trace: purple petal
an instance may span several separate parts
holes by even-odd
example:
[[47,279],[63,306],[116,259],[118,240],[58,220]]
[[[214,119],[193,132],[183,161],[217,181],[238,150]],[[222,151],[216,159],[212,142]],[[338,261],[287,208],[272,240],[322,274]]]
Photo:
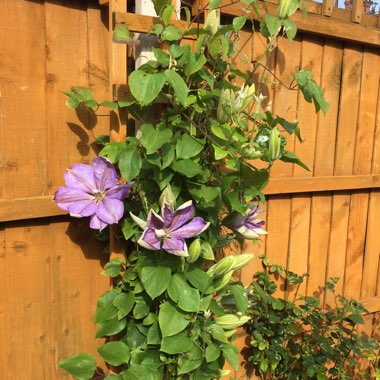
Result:
[[90,219],[90,228],[94,229],[103,230],[109,224],[105,223],[98,218],[97,215],[93,215]]
[[79,163],[73,165],[64,173],[64,177],[67,188],[68,187],[84,191],[85,192],[92,193],[97,188],[94,176],[94,172],[92,167],[88,165]]
[[85,217],[90,216],[96,213],[98,207],[96,202],[92,196],[87,193],[77,189],[65,187],[60,187],[56,192],[54,196],[55,201],[60,208],[67,211],[74,216]]
[[96,214],[100,220],[108,224],[113,224],[118,222],[122,217],[124,213],[124,206],[122,201],[115,199],[104,198],[102,201],[98,202],[98,208]]
[[246,227],[246,226],[242,226],[235,231],[242,235],[245,239],[250,239],[254,240],[259,238],[261,234],[262,235],[267,234],[267,231],[264,230],[260,228],[256,228],[252,229]]
[[174,215],[173,211],[168,204],[164,204],[161,212],[162,213],[162,217],[165,223],[165,227],[170,227],[172,223]]
[[193,219],[188,223],[182,226],[177,229],[170,232],[172,237],[173,236],[174,236],[182,238],[190,238],[196,236],[200,234],[207,229],[210,223],[206,223],[201,217],[196,217]]
[[174,255],[181,256],[188,256],[188,250],[185,242],[182,238],[174,236],[170,237],[172,238],[167,238],[164,240],[162,248],[166,251]]
[[164,221],[157,213],[152,210],[150,210],[148,214],[147,221],[149,228],[156,229],[163,229],[165,224]]
[[139,245],[150,250],[160,250],[161,248],[161,244],[160,239],[157,238],[155,233],[153,229],[147,228],[143,233],[138,242]]
[[109,161],[102,157],[97,157],[92,161],[94,175],[97,186],[98,189],[102,191],[112,188],[118,184],[118,176],[115,168]]
[[123,200],[124,199],[127,197],[130,190],[133,185],[133,182],[132,184],[128,184],[118,185],[111,188],[105,192],[105,197],[107,198]]
[[190,219],[193,214],[195,210],[194,206],[192,205],[192,201],[188,201],[179,207],[174,213],[173,219],[171,225],[171,230],[176,230],[184,224]]

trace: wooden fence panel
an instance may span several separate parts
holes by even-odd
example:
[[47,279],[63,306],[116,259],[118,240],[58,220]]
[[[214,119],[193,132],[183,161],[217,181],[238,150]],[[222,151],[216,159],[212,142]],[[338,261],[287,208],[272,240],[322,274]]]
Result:
[[[63,169],[77,161],[89,163],[96,152],[94,138],[111,130],[112,138],[123,138],[125,131],[116,115],[101,108],[94,114],[83,110],[75,112],[66,107],[63,92],[73,85],[91,86],[99,99],[110,98],[110,86],[126,82],[126,48],[110,48],[109,9],[98,6],[98,1],[52,0],[46,1],[0,0],[0,36],[2,43],[0,54],[0,223],[0,286],[3,290],[3,300],[0,304],[0,340],[6,343],[0,353],[0,367],[3,380],[33,378],[50,380],[69,378],[56,367],[59,359],[77,352],[95,352],[93,313],[98,296],[108,288],[108,279],[100,277],[103,247],[92,238],[85,221],[72,220],[62,214],[51,201],[51,195],[63,182]],[[282,82],[270,76],[263,91],[272,97],[274,111],[287,118],[299,120],[304,142],[301,146],[292,135],[288,140],[288,150],[294,150],[310,168],[310,172],[283,163],[273,166],[264,215],[269,235],[256,245],[251,242],[244,243],[243,251],[267,255],[274,262],[299,273],[309,272],[310,276],[302,291],[313,295],[330,275],[340,277],[338,291],[363,300],[372,314],[366,318],[365,331],[370,334],[378,323],[380,304],[379,259],[380,245],[377,229],[380,212],[380,141],[379,34],[373,18],[362,15],[360,25],[331,26],[334,22],[350,20],[351,14],[334,8],[328,18],[322,16],[322,5],[314,3],[309,10],[314,14],[304,20],[296,14],[302,33],[292,43],[282,38],[274,54],[266,64]],[[313,106],[304,102],[300,93],[285,89],[300,66],[312,70],[314,79],[322,85],[331,107],[326,116],[314,114]],[[241,59],[235,60],[240,69],[247,70],[263,49],[260,39],[251,40],[247,31],[240,34]],[[115,18],[132,20],[137,31],[146,32],[152,21],[149,17],[119,14]],[[257,258],[241,272],[241,279],[247,284],[260,264]],[[225,12],[234,15],[242,13],[235,3],[223,0]],[[122,10],[124,0],[111,0],[111,9]],[[245,379],[245,373],[243,367],[233,376],[237,379]],[[332,303],[331,295],[325,294],[320,297],[326,303]],[[241,348],[246,338],[241,334],[238,341]]]

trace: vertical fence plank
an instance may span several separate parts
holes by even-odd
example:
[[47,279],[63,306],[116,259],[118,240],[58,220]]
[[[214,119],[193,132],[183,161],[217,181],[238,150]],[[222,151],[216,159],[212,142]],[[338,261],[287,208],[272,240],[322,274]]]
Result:
[[[309,234],[311,219],[311,194],[306,194],[299,196],[293,196],[292,203],[292,216],[290,232],[289,255],[289,269],[302,274],[309,271],[308,255],[309,253]],[[299,94],[298,109],[298,119],[304,141],[301,145],[297,140],[295,146],[295,153],[310,167],[311,171],[309,172],[295,165],[292,172],[294,176],[308,177],[312,175],[312,169],[314,165],[314,149],[316,138],[317,124],[318,118],[315,112],[313,105],[304,101],[302,94]],[[317,83],[320,83],[321,73],[321,67],[323,52],[323,40],[313,36],[311,37],[304,36],[302,43],[301,67],[313,71],[313,76]],[[305,292],[306,288],[305,282],[300,288],[300,292]]]
[[30,223],[20,222],[6,225],[6,231],[2,233],[5,241],[5,253],[0,260],[0,284],[2,291],[2,310],[0,317],[1,326],[0,333],[0,340],[4,343],[1,352],[1,368],[2,378],[9,379],[20,379],[24,378],[49,379],[54,378],[53,373],[55,365],[55,347],[52,332],[52,312],[51,269],[51,252],[47,232],[48,224],[35,221]]
[[[373,144],[368,144],[368,140],[371,141],[375,131],[375,115],[373,111],[377,106],[377,101],[379,82],[380,64],[377,54],[373,54],[370,50],[365,49],[363,53],[363,62],[361,78],[361,86],[357,130],[355,144],[355,153],[353,171],[353,175],[366,174],[371,174]],[[350,211],[346,258],[345,295],[359,299],[361,291],[362,272],[365,242],[365,238],[367,225],[368,195],[368,191],[354,191],[351,197]]]
[[39,2],[28,2],[20,0],[3,0],[1,4],[0,17],[0,35],[1,43],[0,66],[0,123],[1,135],[0,148],[1,156],[0,169],[3,185],[0,189],[0,195],[3,199],[12,198],[30,197],[46,194],[47,186],[46,164],[47,156],[45,122],[45,29],[44,6]]
[[361,23],[362,19],[363,11],[363,0],[353,0],[353,5],[351,15],[351,21],[357,23]]
[[331,16],[332,13],[334,8],[334,0],[325,0],[323,1],[322,10],[322,15],[327,16]]
[[[360,90],[360,80],[362,68],[362,50],[353,45],[347,44],[344,49],[343,58],[342,78],[341,91],[337,129],[337,138],[334,169],[334,175],[347,175],[352,174],[352,169],[354,158],[354,150]],[[346,255],[348,222],[348,216],[350,201],[350,196],[349,192],[334,193],[330,238],[330,252],[328,260],[327,277],[339,277],[340,280],[336,288],[338,294],[343,292]],[[326,304],[332,304],[333,298],[332,293],[326,293]]]
[[[315,159],[313,172],[315,177],[333,175],[336,134],[336,127],[338,111],[342,58],[342,44],[339,42],[325,42],[323,56],[321,82],[321,86],[324,91],[325,97],[330,104],[330,108],[326,116],[320,112],[318,116],[318,125],[315,149]],[[331,223],[331,209],[332,193],[315,193],[312,198],[309,263],[309,270],[310,276],[307,283],[307,293],[312,294],[319,291],[320,287],[324,285],[325,280]],[[324,296],[321,294],[321,300]]]

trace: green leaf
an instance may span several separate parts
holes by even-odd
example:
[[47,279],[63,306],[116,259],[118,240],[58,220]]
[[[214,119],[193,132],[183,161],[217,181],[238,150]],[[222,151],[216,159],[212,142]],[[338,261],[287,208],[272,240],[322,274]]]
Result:
[[152,0],[157,16],[158,14],[159,16],[162,10],[165,6],[170,5],[172,4],[172,0]]
[[219,7],[221,3],[221,0],[210,0],[209,6],[211,11],[212,10],[215,9]]
[[200,55],[198,59],[196,59],[196,55],[194,54],[192,54],[186,66],[185,71],[185,75],[188,77],[193,74],[201,70],[207,61],[206,57],[202,54]]
[[278,33],[281,27],[281,21],[278,17],[272,16],[268,13],[266,13],[265,18],[266,25],[269,32],[271,36],[277,36]]
[[117,102],[106,101],[102,101],[99,105],[100,106],[102,106],[113,109],[114,110],[118,110],[119,106]]
[[281,156],[280,160],[286,162],[294,163],[300,166],[306,170],[309,171],[311,170],[293,153],[289,151],[284,151],[282,156]]
[[118,366],[128,362],[130,358],[130,352],[129,348],[126,344],[121,341],[116,341],[114,342],[109,342],[97,350],[101,357],[108,363],[114,366]]
[[238,16],[240,17],[235,17],[233,20],[233,29],[236,31],[240,30],[244,26],[247,19],[247,18],[243,16]]
[[135,319],[141,319],[145,317],[149,314],[150,308],[149,306],[144,299],[139,297],[140,298],[136,298],[136,302],[135,306],[133,310],[133,315]]
[[144,124],[139,128],[142,134],[141,139],[141,143],[145,148],[147,154],[151,154],[156,152],[160,148],[172,138],[172,132],[169,128],[160,129],[156,129],[150,124]]
[[171,18],[173,14],[174,8],[172,4],[168,4],[170,5],[166,5],[161,9],[160,13],[160,17],[166,26],[167,25],[170,23]]
[[70,97],[70,98],[66,100],[66,104],[70,109],[74,109],[77,108],[80,103],[81,102],[77,100]]
[[111,277],[115,277],[118,276],[123,268],[124,264],[122,260],[119,258],[114,258],[116,259],[112,259],[110,262],[106,263],[104,269],[105,269],[102,273],[103,275],[107,275]]
[[65,370],[77,380],[87,380],[92,378],[95,372],[96,368],[96,362],[90,354],[78,354],[70,357],[61,361],[58,365],[61,368]]
[[128,315],[132,309],[135,303],[135,297],[133,293],[131,292],[127,292],[129,293],[121,293],[117,295],[113,301],[113,305],[118,309],[118,319],[121,319]]
[[181,333],[176,335],[172,336],[165,337],[162,339],[160,351],[170,354],[178,354],[190,351],[192,347],[193,343],[191,339],[187,337],[186,333]]
[[[126,331],[127,331],[126,340],[127,345],[128,345],[132,352],[130,353],[133,355],[134,350],[146,346],[146,337],[145,332],[146,328],[140,324],[136,324],[134,319],[133,321],[133,319],[129,321]],[[145,329],[143,334],[140,330],[142,328]]]
[[311,72],[305,70],[301,70],[295,75],[295,79],[299,87],[303,94],[306,101],[309,102],[314,101],[315,109],[317,113],[321,108],[325,115],[329,108],[329,104],[326,101],[322,90],[312,78]]
[[166,267],[154,266],[147,266],[142,269],[141,274],[141,280],[143,284],[146,291],[151,298],[154,299],[163,293],[167,288],[169,284],[171,277],[171,272],[170,268]]
[[223,124],[224,125],[212,125],[211,128],[213,134],[223,140],[228,141],[230,140],[232,136],[232,132],[231,128],[227,125]]
[[[211,278],[207,273],[200,269],[194,266],[188,269],[185,274],[188,281],[196,288],[197,288],[200,292],[205,293],[209,287],[211,283]],[[203,242],[202,246],[205,243]]]
[[182,290],[179,296],[178,301],[178,307],[185,311],[190,312],[195,312],[199,311],[200,303],[200,295],[198,290],[191,287],[187,285]]
[[160,169],[164,169],[169,166],[172,162],[175,156],[174,151],[173,145],[169,143],[165,143],[159,150],[157,153],[154,153],[146,156],[147,161],[154,165],[158,166]]
[[205,353],[205,357],[207,362],[209,363],[214,361],[217,360],[220,355],[221,351],[220,350],[216,344],[211,342],[207,347]]
[[179,160],[174,162],[172,166],[174,170],[180,173],[185,175],[186,177],[191,178],[202,172],[200,166],[191,160],[189,159],[185,159],[183,160]]
[[205,140],[201,140],[189,135],[190,134],[184,134],[177,140],[176,147],[176,155],[178,159],[186,159],[197,156],[202,150],[205,144]]
[[233,296],[234,298],[237,309],[242,313],[246,313],[246,312],[248,308],[248,300],[245,289],[240,283],[234,283],[229,285],[229,290]]
[[133,41],[133,39],[131,35],[127,25],[125,24],[118,24],[113,31],[112,36],[112,38],[113,42],[118,43],[128,43],[132,41]]
[[91,89],[79,86],[74,86],[73,88],[72,86],[72,91],[78,95],[81,99],[83,102],[91,100],[93,100],[93,92]]
[[100,338],[106,336],[111,336],[116,334],[122,331],[126,326],[126,319],[124,318],[120,320],[117,318],[113,318],[115,319],[108,320],[100,323],[99,328],[96,334],[96,338]]
[[171,299],[175,302],[177,303],[181,293],[182,289],[187,286],[184,275],[182,274],[176,273],[171,277],[170,282],[168,286],[168,294]]
[[364,324],[364,320],[362,316],[359,314],[354,313],[347,316],[347,320],[348,319],[354,323],[355,324]]
[[119,166],[120,172],[127,182],[131,182],[135,178],[137,177],[140,172],[142,165],[142,160],[139,151],[134,149],[129,149],[124,151],[121,155],[119,159]]
[[236,348],[231,344],[227,345],[222,345],[222,351],[224,356],[227,361],[231,366],[233,368],[236,370],[238,369],[239,365],[239,360]]
[[146,106],[150,104],[157,98],[161,91],[164,85],[166,80],[165,76],[161,73],[149,74],[140,70],[134,70],[130,75],[128,81],[129,87],[132,94],[141,106]]
[[163,73],[168,80],[172,88],[174,89],[175,95],[180,103],[184,106],[186,106],[186,103],[189,90],[185,82],[181,76],[176,72],[172,70],[167,70]]
[[109,291],[100,296],[99,300],[97,302],[96,309],[94,317],[94,322],[97,323],[103,322],[109,320],[110,320],[116,317],[118,312],[117,308],[113,305],[113,301],[117,295],[117,293],[110,291]]
[[[197,345],[193,343],[192,348],[190,351],[185,353],[181,358],[178,364],[178,375],[190,373],[196,369],[200,367],[203,361],[203,352]],[[195,378],[200,380],[204,379],[199,377],[197,373]],[[207,377],[208,380],[211,377]]]
[[169,302],[167,301],[160,305],[159,317],[158,318],[161,331],[163,337],[172,336],[178,334],[186,328],[190,321],[186,318],[186,314],[179,310]]
[[152,47],[152,50],[157,60],[161,65],[166,66],[168,65],[170,60],[170,56],[161,49],[159,48]]
[[286,305],[285,301],[284,301],[280,299],[273,299],[272,304],[272,308],[275,310],[282,310],[284,309]]
[[147,335],[147,344],[150,345],[155,345],[160,344],[162,339],[159,327],[158,322],[156,322],[152,324],[152,325],[149,329]]
[[214,144],[212,144],[214,149],[214,152],[215,160],[221,160],[228,156],[229,152],[228,150],[221,149],[221,148]]
[[293,40],[295,37],[297,33],[297,29],[296,24],[291,20],[287,19],[282,21],[286,35],[289,40]]
[[209,242],[203,241],[201,247],[201,257],[202,257],[207,260],[215,260],[215,258],[213,250]]
[[171,41],[176,41],[181,39],[183,35],[183,32],[179,29],[176,27],[172,25],[170,25],[164,29],[161,36],[162,40]]
[[113,163],[117,162],[121,154],[125,149],[125,143],[123,142],[113,142],[106,144],[102,150],[100,151],[99,155],[107,158]]
[[145,364],[139,364],[137,365],[133,365],[126,370],[122,375],[123,376],[123,380],[162,380],[162,374],[153,366]]

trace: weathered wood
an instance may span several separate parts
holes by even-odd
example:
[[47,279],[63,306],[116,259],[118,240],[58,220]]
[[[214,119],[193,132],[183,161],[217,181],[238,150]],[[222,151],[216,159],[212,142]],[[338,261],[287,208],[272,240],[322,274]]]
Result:
[[325,0],[323,1],[322,10],[322,15],[325,16],[331,16],[332,12],[333,14],[334,4],[334,0]]
[[351,21],[356,23],[360,23],[362,19],[363,9],[363,0],[353,0],[353,4],[351,16]]

